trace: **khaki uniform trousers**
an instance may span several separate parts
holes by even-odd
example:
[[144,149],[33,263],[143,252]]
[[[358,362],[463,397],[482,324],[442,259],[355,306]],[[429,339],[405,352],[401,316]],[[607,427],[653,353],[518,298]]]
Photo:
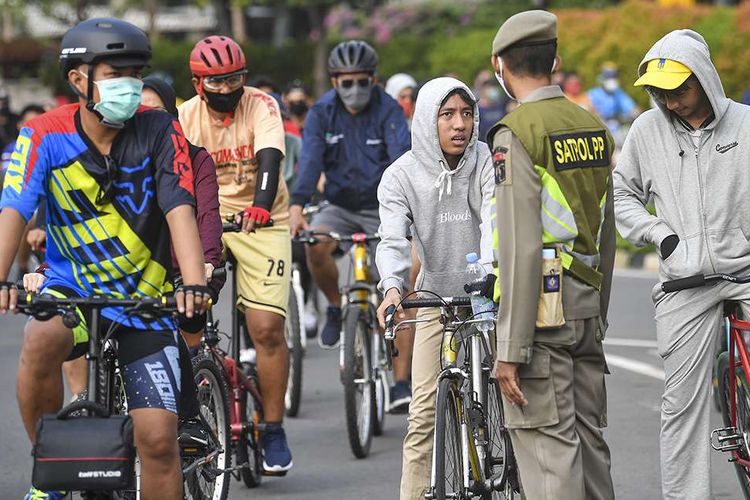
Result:
[[520,387],[529,404],[521,409],[503,398],[506,419],[518,465],[524,497],[530,500],[606,500],[615,499],[610,471],[610,451],[603,437],[603,429],[606,425],[606,393],[604,376],[607,370],[601,343],[603,337],[599,317],[569,321],[560,329],[536,332],[531,363],[519,365]]
[[439,321],[439,308],[418,309],[417,320],[429,320],[429,323],[417,323],[412,361],[412,400],[409,407],[408,429],[403,446],[403,460],[400,493],[400,500],[423,500],[430,485],[431,465],[433,445],[437,379],[440,369],[442,326]]

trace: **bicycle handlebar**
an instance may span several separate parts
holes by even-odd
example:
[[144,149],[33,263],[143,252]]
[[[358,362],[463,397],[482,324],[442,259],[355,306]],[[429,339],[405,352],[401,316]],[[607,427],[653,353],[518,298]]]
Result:
[[133,308],[140,311],[161,311],[166,313],[177,312],[176,299],[172,296],[164,296],[156,298],[146,297],[135,299],[119,299],[101,296],[62,298],[19,291],[18,296],[18,309],[27,314],[49,311],[57,311],[63,308],[81,306],[100,309],[108,307],[118,307]]
[[[236,215],[241,215],[242,213],[237,214],[233,215],[232,214],[224,216],[223,220],[222,231],[224,233],[234,233],[241,232],[242,228],[242,224],[235,223],[235,219]],[[267,223],[262,225],[258,224],[255,227],[255,229],[266,227],[271,227],[275,224],[272,218]]]
[[293,241],[305,243],[312,245],[320,243],[320,239],[315,236],[323,236],[334,240],[338,242],[351,243],[368,243],[376,241],[380,241],[380,237],[377,233],[373,234],[357,233],[345,236],[333,231],[301,231],[298,235],[293,238]]
[[750,275],[746,276],[740,276],[729,274],[717,273],[707,275],[701,274],[679,279],[667,281],[661,283],[661,289],[666,293],[671,293],[682,290],[700,287],[720,281],[726,281],[734,283],[743,284],[750,283]]

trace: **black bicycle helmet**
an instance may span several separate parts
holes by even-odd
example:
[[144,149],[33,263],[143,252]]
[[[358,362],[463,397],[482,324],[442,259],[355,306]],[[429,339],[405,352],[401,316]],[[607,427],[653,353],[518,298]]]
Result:
[[330,74],[350,73],[363,72],[374,73],[378,63],[378,58],[374,49],[366,42],[359,40],[351,40],[337,44],[331,52],[328,61],[328,70]]
[[86,107],[92,111],[95,103],[92,101],[94,80],[93,75],[93,68],[96,63],[105,61],[115,67],[146,66],[151,58],[151,49],[147,35],[142,30],[127,22],[113,18],[96,18],[81,22],[69,30],[62,39],[59,60],[63,78],[67,80],[68,72],[81,64],[89,64],[87,95],[82,95],[73,87],[75,93],[86,99]]
[[99,18],[83,21],[72,28],[62,37],[59,60],[63,78],[67,79],[67,75],[70,70],[81,64],[90,64],[105,60],[113,62],[116,67],[147,65],[151,57],[151,49],[147,35],[137,27],[127,22],[112,18]]

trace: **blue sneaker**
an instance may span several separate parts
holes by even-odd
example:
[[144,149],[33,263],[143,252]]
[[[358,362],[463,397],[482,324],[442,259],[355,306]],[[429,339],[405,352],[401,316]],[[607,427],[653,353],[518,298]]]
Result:
[[334,349],[339,346],[341,330],[342,328],[342,311],[340,307],[332,306],[328,306],[326,313],[326,322],[321,332],[319,339],[320,346],[324,349]]
[[24,500],[63,500],[68,497],[67,492],[50,490],[51,491],[45,491],[37,489],[32,486],[27,493],[24,498]]
[[281,424],[268,424],[264,433],[262,434],[261,441],[264,453],[263,470],[263,475],[284,476],[291,469],[293,465],[291,452],[288,446],[285,432]]
[[396,381],[390,388],[390,404],[389,413],[399,414],[408,412],[409,405],[412,399],[411,388],[408,381]]

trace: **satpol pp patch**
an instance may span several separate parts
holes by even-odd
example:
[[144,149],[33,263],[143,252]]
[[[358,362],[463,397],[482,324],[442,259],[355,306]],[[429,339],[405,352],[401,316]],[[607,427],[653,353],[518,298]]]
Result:
[[509,179],[509,175],[507,164],[508,148],[503,146],[496,146],[492,153],[492,157],[495,181],[495,185],[499,185],[505,183]]

